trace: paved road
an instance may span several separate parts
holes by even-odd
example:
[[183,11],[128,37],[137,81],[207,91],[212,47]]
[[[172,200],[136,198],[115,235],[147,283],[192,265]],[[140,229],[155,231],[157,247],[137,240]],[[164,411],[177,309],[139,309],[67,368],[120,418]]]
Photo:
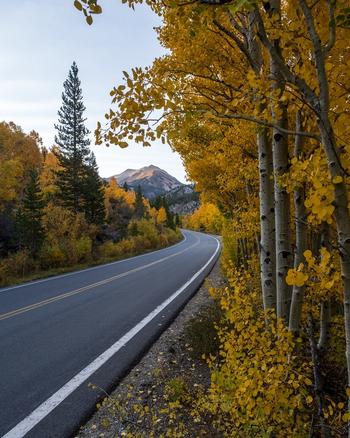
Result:
[[91,382],[108,391],[140,357],[181,308],[199,286],[214,264],[219,252],[219,243],[214,237],[184,230],[184,240],[174,246],[137,257],[72,273],[13,287],[0,289],[0,437],[17,438],[24,436],[31,438],[69,437],[90,414],[101,393],[91,390],[87,384]]

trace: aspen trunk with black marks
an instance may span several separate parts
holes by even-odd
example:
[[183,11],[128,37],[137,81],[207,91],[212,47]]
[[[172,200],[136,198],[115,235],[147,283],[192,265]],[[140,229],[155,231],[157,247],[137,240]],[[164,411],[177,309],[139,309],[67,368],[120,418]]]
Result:
[[[291,287],[287,285],[285,279],[288,271],[291,266],[292,255],[290,241],[290,212],[289,195],[286,190],[281,184],[279,180],[288,170],[288,140],[286,135],[281,133],[280,127],[283,130],[288,130],[288,121],[287,106],[278,100],[282,96],[284,89],[284,80],[278,65],[273,57],[270,57],[270,71],[273,83],[271,105],[275,126],[272,133],[273,140],[272,145],[274,170],[275,196],[276,264],[276,285],[277,307],[277,316],[283,319],[288,324],[290,306],[291,302]],[[271,0],[269,13],[280,19],[281,9],[281,4],[280,0]],[[282,57],[279,45],[279,39],[274,39],[273,44],[276,52]]]
[[[261,285],[264,309],[276,309],[277,305],[276,294],[276,254],[275,231],[275,217],[273,167],[273,162],[271,136],[268,135],[268,130],[265,128],[258,131],[257,138],[259,165],[259,191],[260,213],[260,236],[259,249],[260,259]],[[256,25],[256,10],[249,13],[248,30],[248,49],[253,63],[252,67],[257,74],[259,74],[263,63],[260,44],[257,39],[255,27]],[[265,109],[261,106],[261,110]]]
[[[276,240],[276,285],[277,307],[277,316],[283,319],[288,323],[291,300],[291,287],[287,285],[285,278],[291,265],[290,224],[290,200],[286,188],[281,185],[280,181],[280,177],[286,173],[288,169],[288,143],[286,137],[281,134],[277,129],[273,129],[273,154],[274,170],[275,192],[275,218]],[[282,116],[277,122],[278,126],[287,129],[287,112],[286,108],[282,107]]]
[[258,133],[259,174],[260,192],[259,190],[260,210],[260,229],[261,233],[260,248],[260,259],[261,281],[264,309],[276,309],[276,269],[275,236],[275,223],[274,200],[273,166],[271,142],[267,134],[267,130],[265,129]]
[[[304,185],[297,188],[294,193],[295,219],[295,233],[296,237],[294,259],[294,268],[298,267],[300,263],[304,262],[304,256],[303,254],[306,249],[307,243],[307,229],[306,218],[307,214],[305,204],[304,206],[305,198],[305,189]],[[289,321],[289,330],[296,334],[299,332],[304,292],[304,286],[298,286],[294,285],[292,291],[292,297]],[[299,135],[295,135],[295,143],[294,156],[299,159],[302,157],[303,151],[303,138]],[[297,110],[296,119],[296,131],[298,132],[302,131],[301,113]]]

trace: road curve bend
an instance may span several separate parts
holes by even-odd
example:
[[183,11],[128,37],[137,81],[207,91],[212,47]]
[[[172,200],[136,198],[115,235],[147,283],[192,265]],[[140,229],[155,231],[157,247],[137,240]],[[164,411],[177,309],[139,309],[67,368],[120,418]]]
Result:
[[217,260],[220,249],[220,242],[213,236],[186,230],[182,241],[170,247],[139,256],[83,270],[21,285],[0,289],[0,436],[4,438],[59,438],[71,436],[93,410],[99,395],[88,387],[89,381],[109,392],[150,346],[198,288]]

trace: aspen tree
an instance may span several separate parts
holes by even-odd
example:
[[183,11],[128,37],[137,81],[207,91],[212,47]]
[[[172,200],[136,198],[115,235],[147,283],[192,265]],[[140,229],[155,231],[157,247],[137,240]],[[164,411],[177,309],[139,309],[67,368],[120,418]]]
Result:
[[[296,237],[294,259],[294,268],[297,268],[304,260],[303,254],[306,249],[307,241],[307,227],[306,220],[307,214],[305,204],[305,183],[295,188],[294,193],[295,223],[295,235]],[[293,285],[289,322],[289,328],[293,333],[298,333],[300,328],[300,322],[304,291],[304,285]],[[303,138],[299,135],[295,135],[294,158],[298,160],[302,158],[303,152]],[[295,131],[301,131],[302,129],[301,111],[299,110],[296,114]]]

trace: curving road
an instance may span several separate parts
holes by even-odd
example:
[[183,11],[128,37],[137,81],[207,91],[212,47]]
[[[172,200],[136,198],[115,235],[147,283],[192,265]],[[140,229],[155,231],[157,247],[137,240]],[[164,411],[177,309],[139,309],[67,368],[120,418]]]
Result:
[[91,413],[100,394],[88,387],[89,381],[109,392],[113,386],[139,358],[197,289],[214,264],[219,254],[220,245],[217,239],[211,236],[189,231],[183,231],[185,240],[171,247],[136,257],[72,273],[8,288],[0,289],[0,436],[8,438],[20,438],[24,436],[31,438],[69,437]]

